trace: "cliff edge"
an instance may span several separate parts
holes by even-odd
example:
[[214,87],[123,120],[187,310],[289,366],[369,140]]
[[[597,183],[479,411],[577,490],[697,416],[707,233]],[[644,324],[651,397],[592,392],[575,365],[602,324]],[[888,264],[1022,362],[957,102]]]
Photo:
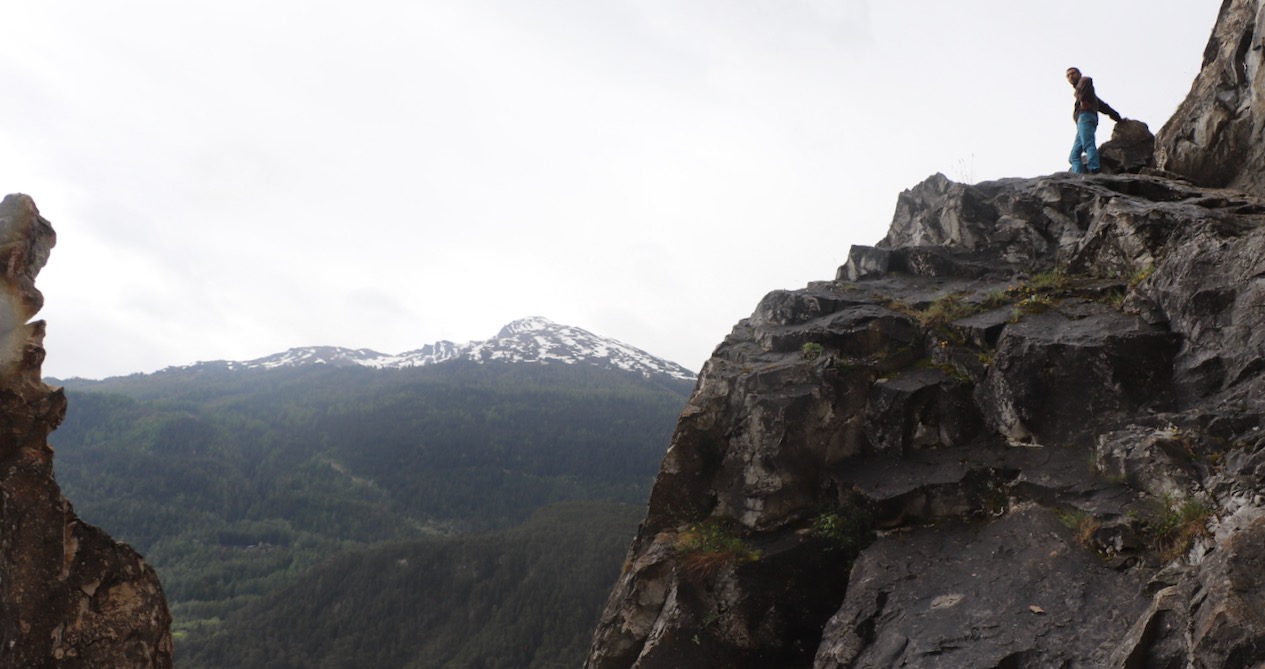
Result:
[[27,195],[8,195],[0,204],[0,666],[20,669],[54,667],[68,669],[167,668],[172,666],[171,618],[157,576],[132,549],[79,520],[55,483],[48,435],[61,422],[66,410],[65,395],[41,381],[45,323],[31,320],[43,305],[43,297],[33,285],[55,242],[55,233]]
[[[1160,133],[1156,150],[1163,173],[1082,176],[1065,174],[963,185],[936,175],[900,195],[889,234],[874,247],[855,247],[834,280],[770,294],[731,332],[706,364],[665,456],[646,515],[595,633],[588,669],[925,666],[1000,669],[1048,667],[1253,667],[1265,661],[1265,223],[1265,201],[1253,194],[1253,134],[1178,141],[1185,120],[1224,106],[1218,92],[1212,100],[1188,100]],[[1258,0],[1225,1],[1200,79],[1222,76],[1224,36],[1234,37],[1230,54],[1257,53],[1262,10]],[[1235,123],[1265,112],[1258,90],[1251,82],[1241,86]],[[1232,66],[1254,82],[1255,65]],[[1191,97],[1209,94],[1197,81]]]

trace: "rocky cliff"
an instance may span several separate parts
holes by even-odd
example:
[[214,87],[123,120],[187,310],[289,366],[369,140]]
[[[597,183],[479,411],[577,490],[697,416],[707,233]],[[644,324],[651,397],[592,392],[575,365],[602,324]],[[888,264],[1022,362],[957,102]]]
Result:
[[1156,155],[1159,167],[1187,177],[1202,185],[1233,188],[1265,196],[1265,143],[1259,141],[1265,129],[1265,105],[1261,104],[1265,88],[1265,17],[1258,0],[1223,0],[1216,25],[1203,54],[1202,67],[1186,99],[1158,134]]
[[1156,144],[1163,172],[1082,177],[1068,174],[963,185],[937,175],[900,195],[889,234],[874,247],[855,247],[834,280],[768,295],[716,350],[678,424],[623,572],[602,615],[586,667],[593,669],[724,667],[1200,668],[1262,666],[1265,654],[1265,201],[1254,196],[1256,133],[1231,129],[1265,112],[1254,84],[1259,0],[1226,0],[1199,81],[1221,75],[1225,58],[1241,53],[1243,81],[1220,135],[1175,140],[1186,119],[1219,115],[1226,97],[1197,85]]
[[33,285],[55,242],[55,233],[28,196],[10,195],[0,202],[0,666],[16,669],[53,667],[75,669],[163,668],[171,666],[170,616],[157,577],[133,550],[77,519],[70,503],[62,496],[55,481],[48,435],[61,421],[67,408],[64,393],[41,382],[43,321],[29,322],[42,306],[43,297]]

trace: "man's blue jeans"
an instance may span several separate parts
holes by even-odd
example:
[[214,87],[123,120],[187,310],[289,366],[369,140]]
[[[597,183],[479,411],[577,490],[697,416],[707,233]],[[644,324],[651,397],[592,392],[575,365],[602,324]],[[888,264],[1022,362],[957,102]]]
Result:
[[[1087,168],[1089,172],[1097,172],[1101,166],[1095,138],[1099,115],[1095,112],[1081,112],[1077,119],[1077,135],[1069,159],[1071,166],[1071,171],[1077,173],[1085,173]],[[1088,161],[1087,166],[1081,163],[1081,155],[1082,151],[1087,155]]]

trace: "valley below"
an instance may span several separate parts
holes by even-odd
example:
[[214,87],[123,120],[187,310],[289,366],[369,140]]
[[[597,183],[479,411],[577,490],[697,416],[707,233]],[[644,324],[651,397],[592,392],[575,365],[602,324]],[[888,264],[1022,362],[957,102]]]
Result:
[[57,449],[58,481],[85,519],[135,547],[159,573],[172,610],[176,664],[182,668],[315,666],[518,667],[574,666],[582,661],[594,624],[637,526],[663,450],[693,383],[673,376],[585,364],[450,361],[415,368],[393,369],[304,363],[278,368],[197,367],[97,381],[67,380],[68,417],[50,439]]

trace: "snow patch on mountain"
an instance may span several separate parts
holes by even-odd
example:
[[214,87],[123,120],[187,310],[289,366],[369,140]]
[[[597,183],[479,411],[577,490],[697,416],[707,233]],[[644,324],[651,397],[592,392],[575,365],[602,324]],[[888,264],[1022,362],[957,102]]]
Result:
[[412,351],[391,355],[367,349],[351,349],[327,346],[296,348],[266,357],[244,362],[204,362],[186,367],[219,368],[230,370],[287,368],[311,365],[327,365],[336,367],[361,366],[382,369],[413,368],[455,360],[467,360],[480,363],[501,362],[548,364],[590,364],[639,373],[645,376],[663,375],[682,380],[693,380],[697,375],[681,365],[659,358],[631,345],[594,334],[581,328],[555,323],[541,316],[517,320],[505,325],[493,339],[458,344],[450,341],[440,341]]

